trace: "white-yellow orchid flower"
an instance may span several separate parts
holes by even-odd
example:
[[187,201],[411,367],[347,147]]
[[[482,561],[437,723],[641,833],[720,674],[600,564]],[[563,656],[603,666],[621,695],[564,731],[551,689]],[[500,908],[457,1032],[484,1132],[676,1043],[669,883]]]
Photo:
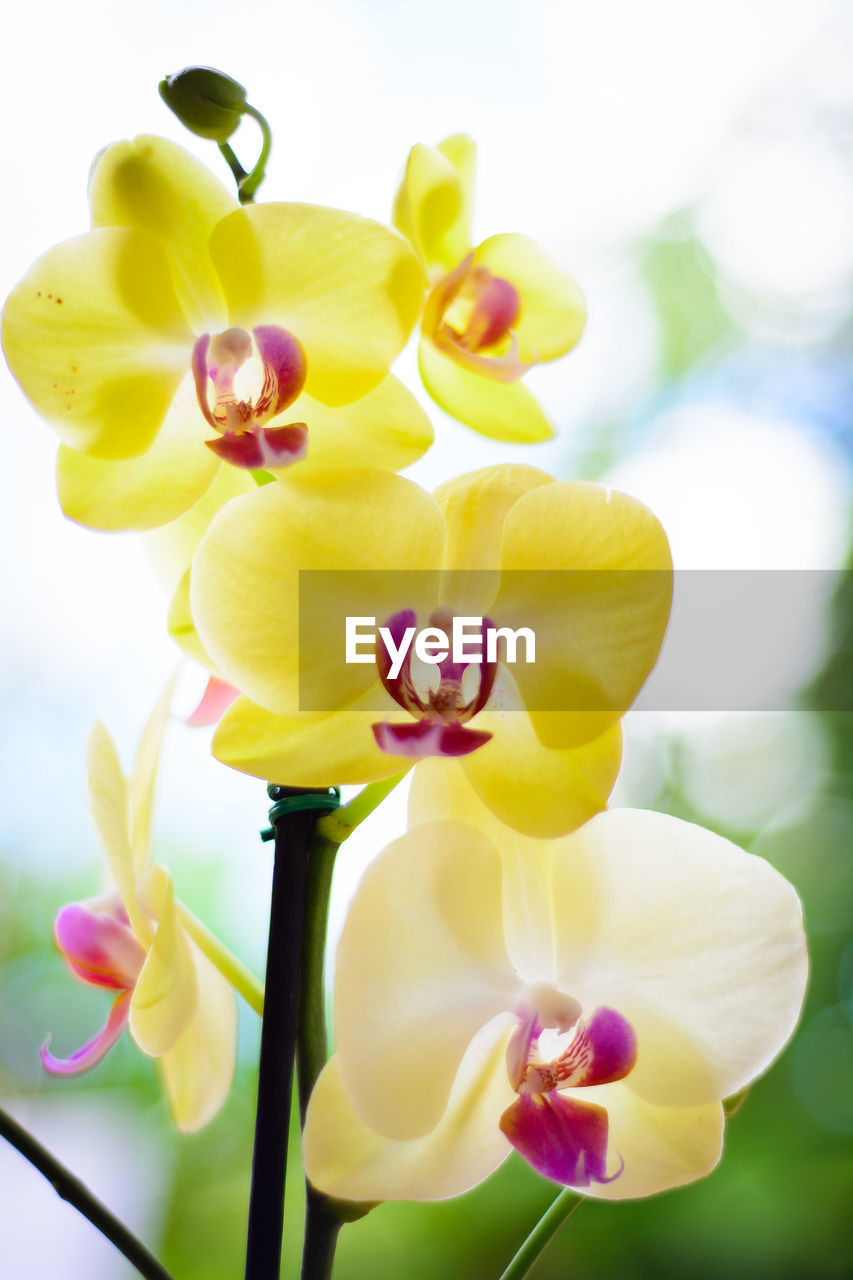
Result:
[[502,826],[479,804],[464,780],[430,777],[431,761],[414,776],[412,804],[417,823],[370,866],[352,902],[338,949],[336,969],[336,1054],[320,1076],[308,1110],[303,1147],[308,1177],[325,1194],[361,1200],[441,1198],[461,1193],[487,1177],[514,1148],[544,1176],[590,1195],[614,1199],[650,1195],[709,1173],[720,1158],[724,1123],[722,1100],[742,1089],[768,1068],[794,1030],[803,998],[808,966],[800,905],[793,887],[766,862],[708,831],[665,814],[611,809],[559,841],[533,841]]
[[96,898],[63,906],[55,921],[55,938],[72,972],[83,981],[116,993],[106,1026],[89,1042],[66,1059],[55,1058],[46,1044],[42,1050],[42,1063],[51,1074],[75,1075],[99,1063],[127,1025],[140,1050],[159,1060],[174,1120],[181,1130],[195,1131],[214,1117],[228,1094],[234,1070],[236,1041],[236,1006],[231,986],[186,934],[168,871],[149,858],[149,831],[157,765],[168,712],[169,687],[161,699],[143,732],[133,776],[124,778],[114,744],[104,725],[97,721],[90,738],[87,758],[89,803],[114,889]]

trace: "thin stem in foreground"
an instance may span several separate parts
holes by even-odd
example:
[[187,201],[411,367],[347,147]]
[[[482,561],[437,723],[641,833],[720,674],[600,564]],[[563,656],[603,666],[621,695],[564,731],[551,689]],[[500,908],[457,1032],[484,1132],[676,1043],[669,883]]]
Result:
[[57,1194],[76,1209],[119,1250],[146,1280],[174,1280],[170,1274],[154,1256],[106,1206],[94,1196],[92,1192],[48,1151],[22,1126],[5,1111],[0,1110],[0,1135],[4,1138],[50,1182]]
[[[309,845],[317,813],[299,810],[281,815],[275,822],[275,848],[266,977],[265,1012],[262,1024],[257,1105],[247,1241],[246,1280],[278,1280],[283,1229],[284,1193],[297,1021],[299,977]],[[280,787],[277,795],[298,795],[302,789]]]
[[570,1188],[565,1188],[554,1200],[533,1229],[501,1276],[499,1280],[522,1280],[529,1275],[533,1267],[561,1228],[577,1210],[584,1201]]

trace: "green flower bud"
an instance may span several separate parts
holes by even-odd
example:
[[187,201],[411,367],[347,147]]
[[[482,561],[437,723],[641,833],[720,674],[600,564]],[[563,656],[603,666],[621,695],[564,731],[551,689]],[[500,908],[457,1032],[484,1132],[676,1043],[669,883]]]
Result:
[[232,78],[214,69],[205,67],[189,67],[159,82],[159,92],[165,103],[188,129],[197,135],[223,144],[232,135],[240,121],[246,102],[246,89]]

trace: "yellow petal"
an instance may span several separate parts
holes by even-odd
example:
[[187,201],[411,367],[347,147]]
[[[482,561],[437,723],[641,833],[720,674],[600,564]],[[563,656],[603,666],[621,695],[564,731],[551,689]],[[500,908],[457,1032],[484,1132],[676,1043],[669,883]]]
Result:
[[231,498],[255,492],[257,486],[249,471],[224,465],[216,473],[213,481],[193,507],[169,523],[144,536],[142,544],[154,572],[164,592],[170,596],[178,587],[189,568],[198,545],[214,517]]
[[394,1139],[420,1138],[436,1126],[445,1110],[460,1063],[473,1036],[495,1016],[516,1006],[521,988],[506,952],[502,923],[501,864],[495,848],[485,836],[470,826],[446,822],[419,825],[388,847],[368,869],[351,904],[336,958],[336,1035],[342,1082],[362,1120],[371,1128]]
[[404,238],[386,227],[353,214],[314,206],[294,204],[266,204],[246,208],[225,218],[212,233],[210,250],[228,299],[231,323],[246,329],[262,324],[277,324],[293,333],[304,348],[309,366],[305,392],[328,405],[341,405],[361,397],[380,383],[406,342],[423,306],[425,284],[420,266]]
[[135,861],[130,838],[130,818],[128,789],[113,741],[100,719],[95,725],[89,739],[87,754],[88,801],[112,878],[136,936],[145,948],[150,944],[153,930],[137,899]]
[[443,599],[454,611],[477,616],[486,616],[500,584],[497,576],[486,572],[500,568],[503,525],[507,512],[523,494],[540,485],[554,483],[553,477],[534,468],[521,465],[503,464],[467,473],[443,483],[434,491],[433,496],[444,515],[447,527],[445,560],[444,564],[449,573],[443,584]]
[[584,297],[577,284],[554,263],[535,242],[525,236],[514,234],[501,234],[489,238],[475,250],[475,261],[486,265],[493,273],[510,281],[518,290],[521,300],[520,317],[514,328],[522,348],[531,351],[537,362],[549,361],[566,353],[576,345],[582,334],[586,319],[586,307]]
[[414,771],[408,799],[408,826],[441,820],[463,822],[475,827],[489,837],[500,854],[503,874],[503,920],[506,946],[514,967],[523,981],[535,984],[554,979],[554,934],[552,918],[551,869],[555,846],[553,841],[525,835],[503,824],[477,795],[458,762],[433,758],[419,761]]
[[475,158],[475,143],[465,135],[456,135],[447,139],[436,148],[418,144],[409,153],[404,176],[395,198],[393,216],[394,225],[407,237],[430,272],[444,272],[456,266],[470,250]]
[[134,770],[130,780],[130,802],[132,843],[137,876],[146,862],[150,841],[150,827],[157,772],[162,743],[169,716],[169,708],[177,675],[175,671],[166,684],[144,729],[139,742]]
[[383,717],[374,710],[346,710],[329,714],[307,713],[291,717],[278,716],[241,697],[224,713],[215,732],[212,747],[215,757],[224,763],[245,773],[284,785],[321,786],[369,782],[392,776],[409,768],[412,761],[385,753],[377,746],[371,726]]
[[140,888],[146,910],[157,921],[155,934],[136,984],[130,1005],[129,1026],[132,1034],[142,1051],[152,1056],[159,1056],[172,1047],[189,1025],[196,1012],[198,996],[195,967],[186,935],[177,925],[172,880],[163,867],[153,866],[146,874]]
[[226,328],[227,310],[222,289],[207,248],[215,224],[240,206],[208,169],[183,148],[163,138],[145,135],[109,146],[98,159],[90,180],[89,197],[93,227],[112,226],[134,227],[150,233],[162,241],[168,253],[178,296],[191,328],[197,333]]
[[657,519],[643,504],[624,494],[589,483],[568,482],[539,487],[518,499],[504,522],[502,588],[491,615],[498,626],[531,627],[536,634],[536,662],[515,664],[512,671],[537,733],[546,746],[576,747],[604,733],[629,708],[656,660],[668,620],[672,589],[671,560],[667,538]]
[[167,615],[167,628],[170,636],[181,650],[189,657],[212,674],[219,676],[220,672],[201,642],[192,615],[190,605],[190,590],[191,572],[188,568],[170,600]]
[[419,368],[425,388],[441,408],[479,433],[492,439],[514,443],[537,443],[553,438],[554,430],[535,398],[520,380],[507,384],[493,381],[465,368],[438,350],[430,338],[422,337],[418,347]]
[[768,864],[709,831],[670,816],[644,811],[615,809],[602,814],[561,843],[554,870],[554,917],[557,928],[557,977],[585,1007],[612,1006],[631,1022],[638,1040],[638,1062],[624,1083],[646,1101],[662,1106],[700,1106],[734,1094],[767,1068],[789,1037],[797,1021],[806,983],[807,961],[800,903],[792,886]]
[[577,1101],[605,1106],[608,1113],[608,1169],[612,1174],[619,1166],[619,1158],[625,1161],[622,1173],[611,1182],[604,1184],[592,1182],[584,1190],[584,1195],[611,1200],[642,1197],[687,1184],[710,1173],[719,1161],[722,1151],[724,1116],[720,1102],[700,1107],[658,1107],[635,1097],[622,1081],[614,1084],[565,1091]]
[[364,1200],[412,1199],[429,1200],[458,1195],[481,1182],[501,1164],[511,1149],[498,1126],[498,1118],[513,1099],[504,1059],[510,1033],[505,1019],[496,1019],[467,1050],[452,1088],[447,1107],[432,1132],[420,1138],[403,1142],[385,1138],[366,1126],[354,1110],[343,1087],[337,1056],[322,1071],[310,1101],[302,1140],[306,1175],[319,1190],[338,1198]]
[[191,507],[206,492],[219,468],[220,462],[202,442],[212,434],[198,409],[194,387],[190,378],[178,390],[159,433],[150,448],[139,457],[115,460],[96,458],[61,444],[57,460],[57,487],[60,504],[65,515],[82,525],[102,530],[151,529],[174,520]]
[[[411,602],[397,600],[398,585],[378,574],[368,582],[364,570],[428,569],[441,563],[445,523],[431,497],[413,483],[382,471],[321,471],[297,473],[230,503],[215,519],[196,553],[191,580],[191,610],[203,644],[225,677],[260,705],[281,715],[293,715],[300,709],[300,690],[316,693],[318,710],[346,705],[370,687],[378,687],[375,665],[343,664],[344,620],[346,614],[363,614],[366,599],[380,602],[369,611],[385,617]],[[301,643],[299,631],[299,574],[306,570],[343,571],[327,603],[335,625],[311,628],[309,644]]]
[[331,408],[303,393],[286,412],[286,421],[306,422],[308,429],[308,453],[299,470],[340,468],[347,465],[397,471],[419,459],[433,442],[433,426],[415,398],[399,380],[389,374],[374,390],[351,404],[337,408]]
[[8,298],[3,312],[2,341],[9,367],[37,411],[50,421],[68,445],[99,457],[120,458],[140,455],[152,442],[189,367],[192,339],[175,293],[166,251],[151,235],[129,228],[102,228],[55,246],[38,260]]
[[596,739],[577,748],[553,748],[543,745],[535,732],[531,719],[521,706],[506,667],[500,669],[491,701],[472,723],[473,727],[491,732],[493,739],[458,763],[481,800],[504,824],[537,838],[555,837],[571,831],[604,808],[617,776],[621,759],[621,731],[618,724]]
[[195,969],[198,997],[195,1015],[171,1048],[162,1055],[160,1062],[173,1118],[178,1128],[185,1132],[196,1132],[211,1120],[226,1100],[234,1074],[237,1033],[236,1005],[232,989],[209,961],[192,944],[190,948]]

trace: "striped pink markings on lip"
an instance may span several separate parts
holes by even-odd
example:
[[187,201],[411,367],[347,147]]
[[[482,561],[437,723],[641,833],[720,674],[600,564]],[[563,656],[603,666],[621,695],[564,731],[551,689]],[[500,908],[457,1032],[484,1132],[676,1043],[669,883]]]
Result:
[[[395,702],[414,717],[413,721],[401,723],[380,722],[372,726],[374,737],[380,749],[390,754],[419,760],[431,756],[459,757],[469,754],[489,741],[492,736],[491,732],[468,728],[467,724],[486,704],[493,688],[497,672],[497,662],[478,662],[479,679],[475,693],[467,700],[462,689],[462,680],[470,663],[454,663],[450,656],[438,663],[439,686],[421,691],[415,683],[411,669],[411,647],[407,650],[398,675],[391,677],[392,659],[380,632],[376,648],[376,661],[380,680]],[[407,629],[416,626],[417,618],[414,610],[406,609],[392,616],[385,625],[391,635],[392,642],[398,650]],[[481,629],[482,647],[485,654],[486,632],[493,624],[484,617]],[[447,622],[444,613],[436,611],[430,619],[431,626]]]
[[[303,390],[307,375],[307,361],[304,350],[296,337],[285,329],[272,325],[256,326],[250,333],[234,327],[216,335],[203,334],[193,348],[192,367],[199,406],[207,422],[218,433],[215,439],[205,441],[206,445],[223,460],[235,466],[251,469],[288,466],[307,456],[308,431],[305,423],[266,425],[296,400]],[[256,350],[263,367],[263,384],[256,399],[239,399],[235,389],[235,376]],[[208,383],[213,385],[214,402],[211,408]]]
[[637,1061],[636,1036],[629,1022],[614,1009],[597,1008],[588,1021],[575,1016],[569,1040],[551,1061],[538,1060],[539,1042],[544,1030],[537,1009],[521,1010],[522,1021],[511,1039],[507,1054],[507,1068],[518,1097],[501,1116],[500,1128],[511,1143],[531,1165],[548,1178],[565,1185],[585,1187],[592,1182],[607,1183],[619,1176],[625,1163],[620,1158],[620,1169],[608,1176],[606,1172],[609,1125],[606,1107],[564,1095],[558,1091],[612,1083],[628,1075]]

